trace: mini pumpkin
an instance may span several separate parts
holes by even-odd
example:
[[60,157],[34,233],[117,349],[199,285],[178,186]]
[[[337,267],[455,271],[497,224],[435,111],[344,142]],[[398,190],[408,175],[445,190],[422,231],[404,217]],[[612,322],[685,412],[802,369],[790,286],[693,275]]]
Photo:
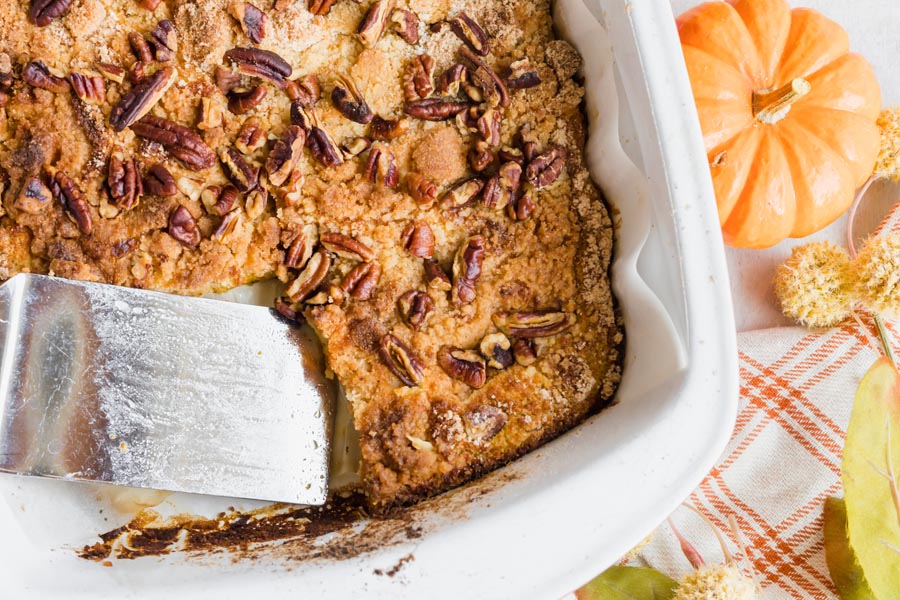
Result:
[[677,24],[707,151],[724,238],[730,246],[753,248],[769,247],[788,237],[804,237],[830,224],[851,205],[855,190],[870,177],[879,149],[880,134],[876,123],[881,105],[881,91],[870,64],[860,55],[849,52],[848,35],[840,26],[812,9],[790,7],[785,0],[731,0],[706,2],[678,17]]

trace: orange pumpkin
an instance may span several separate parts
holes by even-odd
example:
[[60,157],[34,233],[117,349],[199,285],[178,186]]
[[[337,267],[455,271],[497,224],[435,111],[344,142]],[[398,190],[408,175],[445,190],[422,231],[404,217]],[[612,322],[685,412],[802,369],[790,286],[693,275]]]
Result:
[[860,55],[849,52],[848,34],[838,25],[812,9],[791,9],[785,0],[730,0],[707,2],[678,17],[678,29],[703,131],[725,242],[735,247],[766,248],[788,237],[802,237],[824,228],[850,207],[855,191],[871,174],[879,148],[880,135],[876,123],[881,105],[880,89],[870,64]]

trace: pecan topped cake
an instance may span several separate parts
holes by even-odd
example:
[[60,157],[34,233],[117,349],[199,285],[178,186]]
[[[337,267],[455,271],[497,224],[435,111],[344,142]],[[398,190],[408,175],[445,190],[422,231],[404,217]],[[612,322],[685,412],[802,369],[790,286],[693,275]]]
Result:
[[328,362],[349,400],[360,443],[362,485],[374,509],[385,509],[442,491],[492,469],[560,434],[611,398],[618,380],[621,337],[608,277],[613,234],[609,214],[584,165],[579,56],[569,44],[553,37],[549,1],[479,0],[197,0],[0,0],[0,281],[26,271],[185,294],[203,294],[273,277],[286,284],[275,308],[286,318],[309,322],[323,341]]

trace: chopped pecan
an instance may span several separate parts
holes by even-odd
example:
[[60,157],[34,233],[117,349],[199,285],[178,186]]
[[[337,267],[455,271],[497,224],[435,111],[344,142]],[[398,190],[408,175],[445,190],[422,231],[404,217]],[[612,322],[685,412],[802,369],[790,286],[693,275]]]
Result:
[[133,84],[138,84],[144,80],[144,67],[145,63],[141,61],[136,61],[130,68],[128,72],[128,80]]
[[427,293],[417,290],[409,290],[400,296],[398,300],[398,309],[403,319],[415,330],[420,330],[425,324],[427,319],[434,307],[433,301]]
[[164,62],[172,59],[178,48],[178,40],[177,31],[173,23],[167,19],[162,19],[150,33],[151,38],[151,43],[154,48],[154,53],[157,60]]
[[527,184],[515,194],[512,202],[507,207],[508,216],[513,220],[518,221],[528,220],[535,209],[534,194],[534,190],[530,184]]
[[408,224],[401,233],[401,245],[411,254],[419,258],[432,258],[434,252],[435,240],[433,232],[430,226],[426,223],[422,221],[413,221]]
[[437,91],[440,95],[451,96],[456,96],[459,92],[460,86],[466,83],[467,79],[467,67],[460,63],[456,63],[447,69],[439,78],[437,84]]
[[100,104],[105,101],[105,80],[101,75],[93,73],[86,73],[72,72],[69,76],[69,80],[76,95],[80,100],[90,103]]
[[158,7],[162,0],[138,0],[138,4],[142,7],[148,10],[153,11]]
[[224,166],[225,174],[238,190],[246,192],[256,187],[258,183],[259,170],[258,167],[252,167],[242,155],[237,150],[230,148],[224,148],[220,153],[219,157],[222,164]]
[[332,284],[323,289],[305,300],[306,304],[310,305],[341,304],[345,296],[345,292],[340,286]]
[[254,116],[247,119],[241,126],[234,144],[237,149],[243,153],[249,155],[262,148],[266,141],[266,133],[262,126],[260,119]]
[[112,109],[110,115],[110,123],[116,131],[122,131],[146,115],[150,110],[162,97],[176,79],[176,71],[171,67],[166,67],[158,71],[152,76],[133,86]]
[[488,143],[483,140],[478,140],[468,154],[469,164],[473,170],[480,173],[486,170],[489,166],[493,164],[494,156]]
[[274,308],[277,313],[289,321],[294,322],[303,322],[304,320],[302,316],[298,311],[297,305],[292,303],[287,299],[280,297],[275,300]]
[[480,446],[485,444],[495,437],[503,428],[508,420],[507,414],[497,407],[489,405],[482,405],[464,415],[464,426],[469,440],[476,445]]
[[502,165],[496,174],[489,179],[485,186],[482,196],[482,200],[485,206],[499,210],[506,208],[513,201],[518,191],[523,168],[514,162],[509,162]]
[[232,211],[225,214],[218,226],[211,236],[211,239],[215,241],[222,242],[226,241],[230,235],[234,232],[243,217],[240,211]]
[[437,353],[437,363],[449,376],[460,381],[473,388],[477,389],[483,387],[486,381],[486,365],[484,359],[473,351],[443,345]]
[[133,158],[122,160],[119,156],[113,155],[109,161],[107,183],[112,199],[117,207],[127,210],[135,206],[143,192],[143,188],[141,176],[137,161]]
[[478,133],[478,119],[482,113],[477,105],[470,105],[469,109],[461,112],[456,115],[456,121],[460,128],[471,133]]
[[399,8],[392,11],[390,19],[392,30],[405,41],[410,44],[416,44],[419,40],[419,18],[414,12]]
[[301,302],[311,295],[316,288],[324,281],[331,267],[331,258],[325,250],[320,249],[312,255],[304,268],[298,276],[285,291],[286,295],[294,302]]
[[285,183],[299,160],[306,138],[306,134],[300,126],[290,125],[275,143],[266,160],[265,167],[268,174],[269,183],[277,187]]
[[186,207],[182,205],[178,205],[169,215],[167,232],[172,237],[183,245],[190,248],[198,246],[200,242],[201,235],[194,218]]
[[379,355],[386,366],[405,386],[416,386],[421,384],[424,380],[423,366],[419,358],[393,334],[386,334],[379,341]]
[[576,321],[575,314],[557,311],[540,311],[538,312],[501,312],[493,315],[492,320],[499,329],[510,336],[520,338],[538,338],[556,335],[570,328]]
[[404,70],[402,80],[404,92],[404,96],[407,101],[412,101],[426,98],[431,94],[434,89],[432,82],[432,76],[434,68],[434,60],[429,54],[421,54],[412,58]]
[[224,113],[219,103],[215,99],[208,97],[201,98],[201,118],[197,125],[198,129],[207,131],[219,128],[224,125]]
[[452,284],[447,274],[437,261],[430,259],[424,259],[423,264],[425,279],[428,287],[438,291],[446,292],[451,290]]
[[361,300],[368,300],[374,291],[380,277],[381,272],[381,268],[379,264],[374,262],[364,262],[358,264],[347,273],[341,282],[341,288],[351,297]]
[[285,254],[284,263],[288,268],[303,268],[311,257],[317,241],[317,229],[315,225],[307,225],[302,228],[300,232],[293,240],[290,244]]
[[25,82],[35,87],[44,89],[56,93],[61,93],[69,90],[69,82],[63,77],[58,76],[52,73],[48,67],[41,61],[31,61],[26,64],[22,72],[22,77]]
[[205,190],[204,181],[193,177],[182,176],[175,181],[179,191],[193,201],[197,201],[201,199],[202,192]]
[[29,21],[38,26],[43,27],[49,25],[53,20],[62,16],[68,11],[73,0],[31,0],[28,15]]
[[97,62],[95,66],[98,72],[104,77],[109,80],[119,84],[123,84],[126,73],[125,69],[114,64],[102,62]]
[[453,32],[476,53],[481,56],[489,55],[490,49],[489,37],[478,23],[464,12],[460,12],[457,16],[449,20],[449,24]]
[[512,352],[517,364],[524,366],[528,366],[534,363],[537,359],[537,354],[535,345],[532,339],[520,338],[514,341],[512,345]]
[[534,87],[540,84],[541,80],[537,72],[531,69],[531,64],[527,57],[519,60],[513,61],[510,65],[506,74],[506,84],[509,89],[525,89]]
[[551,146],[551,147],[534,157],[528,164],[525,170],[525,177],[536,189],[540,189],[550,185],[556,181],[565,168],[566,155],[566,151],[563,147],[557,146]]
[[189,168],[193,170],[201,170],[214,166],[216,158],[215,154],[196,133],[185,127],[163,118],[151,115],[147,115],[130,127],[138,136],[160,144],[174,156],[180,160]]
[[133,251],[138,244],[137,240],[134,238],[126,238],[115,243],[112,248],[111,253],[115,258],[119,258]]
[[373,140],[387,141],[395,139],[401,136],[407,132],[409,128],[409,122],[406,118],[386,119],[376,115],[371,122],[369,129],[369,134]]
[[286,182],[281,187],[276,190],[276,194],[287,207],[296,206],[300,202],[303,196],[303,187],[305,180],[303,174],[299,168],[295,168],[290,174]]
[[517,148],[513,148],[504,146],[498,152],[499,159],[504,163],[509,162],[514,162],[523,168],[525,165],[525,159],[523,151]]
[[481,236],[474,236],[469,238],[461,245],[456,254],[453,264],[453,280],[452,297],[455,304],[459,305],[472,303],[475,299],[475,285],[482,272],[482,267],[485,251],[485,239]]
[[352,158],[359,155],[370,148],[372,144],[370,140],[364,137],[356,137],[351,139],[346,140],[342,143],[340,148],[345,158]]
[[235,1],[230,6],[230,12],[238,21],[245,35],[255,44],[259,44],[263,41],[267,34],[268,24],[268,15],[252,3],[240,1]]
[[49,205],[52,198],[52,194],[49,188],[38,178],[32,176],[22,188],[14,203],[14,209],[30,214],[39,214]]
[[153,51],[149,43],[140,33],[133,31],[128,34],[128,40],[131,48],[138,61],[146,64],[151,62],[154,60]]
[[176,181],[168,169],[160,163],[155,163],[148,171],[144,178],[143,186],[149,194],[162,197],[167,197],[175,195],[178,191]]
[[263,214],[268,204],[269,194],[267,190],[262,186],[258,186],[248,192],[245,198],[244,211],[249,219],[253,220]]
[[292,102],[297,102],[302,108],[311,108],[318,100],[320,96],[320,89],[318,77],[314,74],[310,74],[298,80],[288,82],[286,89],[287,94]]
[[480,179],[476,178],[472,178],[458,183],[448,190],[441,198],[441,202],[445,207],[453,209],[464,207],[472,202],[481,192],[484,186],[484,182]]
[[261,78],[272,83],[281,89],[286,88],[287,78],[291,76],[293,69],[283,58],[273,52],[256,48],[236,47],[225,52],[224,58],[234,63],[240,73],[250,76]]
[[504,82],[499,76],[487,63],[468,48],[464,46],[460,48],[460,54],[466,59],[474,63],[475,69],[469,69],[468,74],[471,81],[481,89],[484,96],[484,100],[492,106],[500,105],[504,108],[508,106],[510,101],[508,91]]
[[410,194],[418,205],[426,208],[431,206],[437,198],[438,189],[435,183],[418,173],[412,172],[407,177],[407,185]]
[[214,185],[204,188],[201,193],[200,198],[208,213],[219,216],[225,215],[233,210],[239,197],[239,192],[236,187],[229,185],[223,188]]
[[399,175],[394,155],[388,147],[382,144],[376,144],[371,147],[366,167],[366,176],[372,183],[380,183],[386,187],[393,188],[398,184]]
[[267,95],[267,87],[263,85],[258,85],[244,91],[240,91],[234,90],[228,94],[228,107],[229,111],[236,115],[242,115],[251,110],[263,101]]
[[328,133],[319,127],[313,126],[309,131],[307,135],[306,144],[314,158],[325,166],[332,167],[340,164],[344,162],[343,156],[337,145]]
[[323,247],[327,250],[343,258],[362,261],[372,261],[375,257],[375,252],[367,245],[349,236],[336,232],[326,232],[321,234],[320,241]]
[[[1,108],[5,107],[9,100],[9,94],[1,89],[0,90],[0,108]],[[0,213],[2,213],[2,209],[0,209]],[[3,215],[1,214],[0,214],[1,217]]]
[[317,122],[315,118],[315,114],[313,110],[304,107],[299,101],[291,102],[290,111],[290,121],[292,125],[296,125],[300,127],[306,132],[308,137],[312,129],[317,126]]
[[217,65],[215,72],[214,77],[217,86],[223,94],[228,94],[231,90],[240,85],[241,79],[241,74],[221,65]]
[[367,124],[372,121],[374,115],[355,83],[349,76],[343,75],[338,75],[331,94],[332,102],[339,112],[352,121],[362,124]]
[[358,27],[357,32],[358,37],[364,47],[373,48],[384,32],[394,4],[394,0],[377,0],[370,5],[366,14]]
[[315,15],[324,15],[328,13],[336,0],[308,0],[308,8],[309,12]]
[[515,361],[511,347],[511,343],[508,337],[502,333],[493,333],[485,336],[480,343],[479,348],[482,355],[486,360],[489,367],[500,370],[510,367]]
[[411,116],[425,120],[432,121],[442,121],[450,119],[468,109],[470,105],[466,102],[462,102],[439,97],[435,97],[409,102],[405,105],[404,112]]
[[90,235],[92,231],[92,217],[87,203],[81,191],[72,179],[62,171],[56,171],[50,182],[50,189],[53,196],[62,206],[67,215],[78,227],[82,234]]
[[500,111],[493,108],[487,108],[477,121],[477,128],[482,139],[492,147],[496,147],[500,145],[501,139],[501,133],[502,117]]

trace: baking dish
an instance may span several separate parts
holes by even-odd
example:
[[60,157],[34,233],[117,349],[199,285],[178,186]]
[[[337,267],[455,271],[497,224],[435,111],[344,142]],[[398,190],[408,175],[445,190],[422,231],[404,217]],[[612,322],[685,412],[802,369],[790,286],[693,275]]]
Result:
[[[31,597],[95,597],[99,592],[124,598],[228,598],[263,592],[274,597],[407,597],[552,598],[576,588],[620,556],[658,524],[688,494],[710,468],[730,435],[737,407],[737,356],[724,256],[700,134],[668,1],[595,0],[587,5],[578,0],[558,0],[555,14],[560,33],[583,52],[590,129],[588,153],[593,175],[620,216],[613,280],[625,319],[628,340],[624,378],[615,405],[555,441],[479,481],[422,504],[392,525],[357,524],[342,553],[326,551],[335,539],[325,535],[302,554],[319,554],[315,560],[295,560],[300,554],[284,542],[273,543],[236,562],[226,554],[187,555],[176,552],[165,557],[116,562],[111,568],[79,559],[74,552],[98,533],[121,525],[121,518],[100,513],[93,490],[64,482],[0,478],[0,571],[5,589]],[[163,504],[163,510],[214,515],[237,501],[174,496]]]

